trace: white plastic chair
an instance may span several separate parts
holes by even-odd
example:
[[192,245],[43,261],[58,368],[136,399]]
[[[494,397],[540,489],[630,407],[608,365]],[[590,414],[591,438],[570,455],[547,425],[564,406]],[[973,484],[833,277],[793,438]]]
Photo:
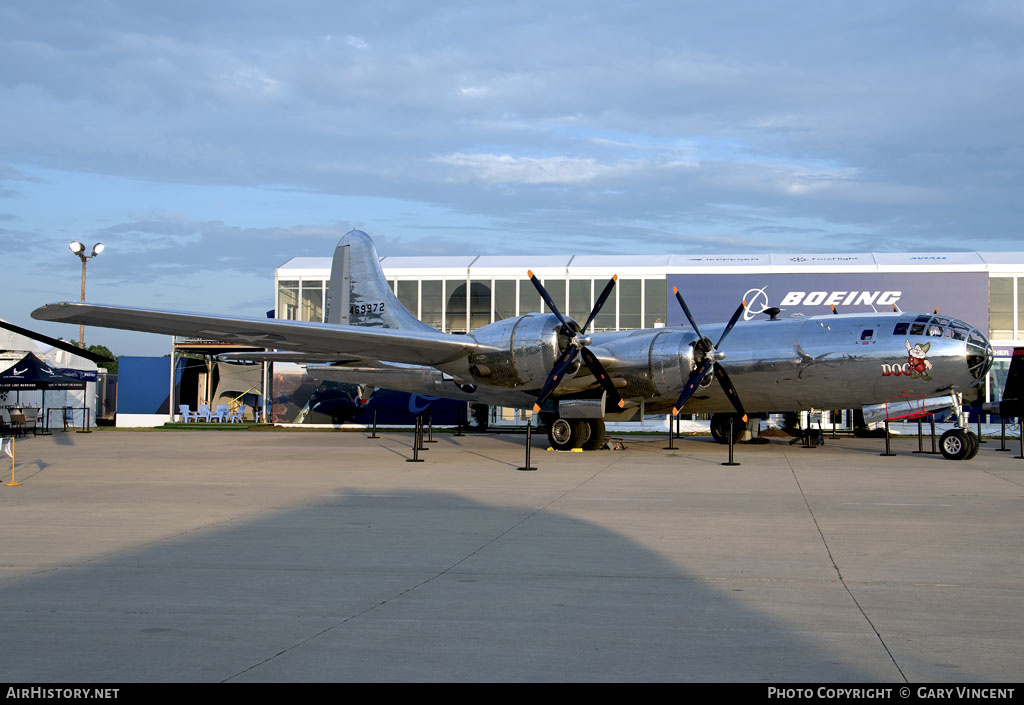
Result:
[[192,412],[187,404],[179,404],[179,411],[184,423],[193,422],[193,423],[197,422],[199,417],[198,412]]
[[200,419],[210,423],[211,417],[211,413],[208,405],[204,404],[197,405],[196,417],[196,421],[200,420]]
[[229,412],[227,417],[227,421],[231,423],[243,423],[243,417],[246,407],[244,404],[242,404],[234,411]]
[[224,423],[229,412],[229,406],[225,404],[226,405],[218,405],[215,411],[210,414],[208,421],[213,422]]

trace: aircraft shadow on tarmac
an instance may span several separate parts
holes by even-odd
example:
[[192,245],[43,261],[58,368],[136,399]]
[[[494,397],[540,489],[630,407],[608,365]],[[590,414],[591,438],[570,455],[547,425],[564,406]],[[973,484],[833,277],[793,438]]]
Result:
[[[8,578],[0,589],[5,610],[0,680],[11,682],[298,681],[898,681],[902,677],[876,635],[836,582],[825,580],[826,603],[794,608],[805,597],[787,581],[716,582],[685,572],[651,550],[595,524],[532,507],[491,506],[452,494],[406,490],[375,494],[338,491],[306,505],[236,521],[29,576]],[[795,619],[779,620],[753,603],[787,604]]]

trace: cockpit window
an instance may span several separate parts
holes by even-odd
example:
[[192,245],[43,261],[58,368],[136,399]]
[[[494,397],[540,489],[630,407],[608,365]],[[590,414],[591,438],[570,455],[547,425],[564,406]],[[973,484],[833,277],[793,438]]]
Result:
[[915,322],[926,323],[931,320],[931,316],[925,315],[920,315],[916,317]]
[[941,317],[935,317],[932,319],[932,323],[943,326],[946,326],[950,324],[950,319]]
[[941,337],[943,330],[941,326],[933,324],[928,326],[928,330],[927,335],[935,337]]
[[914,323],[910,329],[910,335],[923,335],[925,328],[925,323]]
[[897,323],[893,331],[893,335],[898,335],[898,336],[906,334],[909,326],[908,322],[903,321]]

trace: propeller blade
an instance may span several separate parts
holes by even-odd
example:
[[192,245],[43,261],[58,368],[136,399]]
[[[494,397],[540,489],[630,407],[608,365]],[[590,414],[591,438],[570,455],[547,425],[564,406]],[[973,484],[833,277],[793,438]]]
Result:
[[613,275],[611,279],[606,286],[598,298],[591,313],[586,322],[581,329],[581,332],[585,332],[596,317],[613,289],[617,280],[617,275]]
[[578,349],[574,347],[568,347],[552,370],[541,391],[533,407],[534,413],[539,413],[543,404],[559,384],[566,370],[572,365],[573,361],[578,353]]
[[686,402],[695,392],[701,381],[707,374],[713,362],[709,360],[704,360],[690,376],[672,411],[673,416],[678,415]]
[[747,303],[743,300],[732,316],[715,347],[716,349],[720,347],[723,341],[733,328],[739,317],[743,312]]
[[714,365],[714,373],[719,383],[727,397],[740,415],[743,422],[747,422],[747,416],[737,393],[727,373],[721,364]]
[[609,400],[620,408],[624,408],[624,403],[614,384],[603,366],[592,352],[585,346],[582,350],[582,359],[584,363],[592,373],[607,393]]
[[699,339],[704,339],[690,311],[677,287],[673,286],[673,291],[685,314],[692,328],[693,328]]
[[569,327],[569,323],[559,310],[553,299],[540,282],[531,270],[528,270],[528,275],[531,281],[539,293],[542,299],[548,307],[556,316],[564,326]]

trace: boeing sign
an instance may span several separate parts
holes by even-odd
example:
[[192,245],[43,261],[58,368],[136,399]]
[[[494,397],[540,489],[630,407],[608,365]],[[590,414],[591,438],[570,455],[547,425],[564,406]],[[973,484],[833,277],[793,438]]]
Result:
[[[835,306],[839,313],[861,313],[873,311],[892,311],[894,306],[901,310],[931,311],[938,309],[942,314],[968,321],[985,321],[988,317],[988,278],[984,272],[896,273],[891,272],[863,272],[865,273],[718,274],[668,275],[668,291],[675,285],[692,301],[693,310],[699,310],[710,320],[728,317],[741,299],[747,301],[744,320],[757,318],[770,308],[782,309],[781,317],[822,315]],[[668,325],[677,326],[685,322],[679,307],[668,305]]]

